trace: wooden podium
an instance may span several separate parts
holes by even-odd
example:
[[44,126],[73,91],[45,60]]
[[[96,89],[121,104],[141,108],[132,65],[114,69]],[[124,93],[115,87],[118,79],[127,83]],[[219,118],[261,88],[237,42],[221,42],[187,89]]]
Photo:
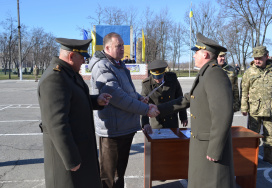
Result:
[[[145,188],[151,188],[153,179],[154,180],[187,179],[188,179],[188,170],[189,148],[189,139],[184,134],[179,131],[183,129],[175,128],[171,129],[179,138],[167,139],[153,139],[147,134],[145,134],[145,144],[144,155],[145,153],[144,164],[145,167],[144,172],[144,180]],[[234,166],[236,181],[242,188],[256,188],[256,183],[258,162],[259,144],[259,139],[263,137],[263,136],[241,126],[234,126],[231,128],[232,132],[233,155],[234,161]]]

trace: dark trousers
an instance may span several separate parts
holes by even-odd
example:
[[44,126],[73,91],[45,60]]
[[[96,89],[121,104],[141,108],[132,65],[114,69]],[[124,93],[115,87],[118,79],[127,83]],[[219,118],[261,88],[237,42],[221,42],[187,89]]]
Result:
[[129,157],[130,149],[132,142],[135,133],[133,133],[128,135],[116,137],[109,138],[107,137],[100,137],[99,140],[99,155],[100,171],[103,188],[124,188],[124,177]]

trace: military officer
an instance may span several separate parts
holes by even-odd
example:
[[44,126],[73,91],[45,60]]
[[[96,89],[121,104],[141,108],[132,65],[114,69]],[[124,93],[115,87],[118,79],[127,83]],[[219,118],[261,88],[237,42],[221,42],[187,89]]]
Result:
[[189,153],[188,188],[209,188],[213,187],[228,188],[234,188],[235,186],[234,178],[233,155],[232,146],[231,127],[233,115],[233,106],[232,102],[233,98],[230,80],[223,70],[217,65],[217,57],[220,51],[226,52],[226,48],[222,47],[216,42],[198,33],[197,36],[197,44],[191,49],[196,51],[194,57],[196,67],[201,68],[196,78],[189,94],[185,94],[184,98],[181,97],[173,101],[159,105],[158,108],[161,114],[166,114],[190,106],[191,114],[191,132]]
[[[150,70],[151,75],[147,78],[143,80],[142,85],[142,91],[141,95],[145,97],[147,96],[149,97],[149,103],[157,105],[170,101],[184,95],[183,94],[182,89],[175,73],[171,72],[165,72],[168,65],[165,61],[160,60],[156,60],[148,64],[148,70]],[[152,132],[151,127],[158,129],[165,128],[179,128],[178,116],[177,112],[163,117],[158,116],[150,119],[149,123],[149,116],[142,116],[142,126],[145,132]],[[188,122],[186,109],[184,109],[179,112],[179,118],[184,127],[186,127]],[[154,93],[149,96],[148,95],[156,88],[158,88]]]
[[35,77],[35,82],[38,82],[39,68],[38,69],[37,65],[35,65],[33,70],[33,74]]
[[254,60],[251,64],[250,68],[246,70],[242,78],[242,82],[241,83],[242,87],[241,100],[241,111],[244,116],[249,115],[248,124],[248,128],[258,133],[260,132],[261,124],[263,123],[264,136],[263,140],[264,148],[264,155],[263,160],[268,162],[272,164],[272,119],[271,115],[272,81],[272,60],[268,59],[268,52],[265,46],[259,46],[254,48],[253,49],[253,56]]
[[41,113],[42,124],[40,126],[43,132],[44,158],[45,184],[47,188],[87,188],[91,187],[100,188],[101,184],[99,169],[97,150],[93,118],[93,109],[102,109],[104,105],[108,105],[111,95],[105,93],[98,95],[89,95],[89,89],[79,73],[80,68],[84,61],[84,57],[89,58],[87,50],[91,40],[77,40],[73,39],[57,38],[56,40],[61,46],[59,57],[53,57],[52,61],[40,80],[38,87],[38,97]]
[[232,85],[233,99],[233,111],[236,112],[240,110],[240,100],[239,96],[238,81],[237,75],[234,68],[230,65],[225,62],[225,60],[226,52],[220,52],[217,58],[218,65],[223,69],[228,76]]

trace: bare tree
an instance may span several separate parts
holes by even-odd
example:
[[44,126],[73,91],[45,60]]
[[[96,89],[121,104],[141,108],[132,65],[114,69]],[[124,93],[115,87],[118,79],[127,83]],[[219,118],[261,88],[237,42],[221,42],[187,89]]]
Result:
[[220,36],[222,41],[223,45],[227,48],[231,58],[233,66],[235,65],[235,61],[239,66],[243,65],[245,70],[246,66],[246,60],[248,57],[250,53],[249,54],[249,50],[251,39],[249,32],[251,30],[245,25],[236,18],[234,18],[234,19],[224,26],[223,27],[218,36]]
[[9,59],[8,52],[9,48],[8,50],[8,42],[7,38],[5,34],[1,34],[0,37],[0,48],[2,63],[2,67],[4,70],[6,76],[7,67]]
[[[170,33],[172,34],[170,35],[172,48],[172,54],[173,68],[177,67],[176,66],[176,63],[180,63],[181,54],[182,50],[182,48],[184,41],[182,27],[181,23],[177,23],[179,24],[174,24]],[[179,65],[178,68],[179,70]]]
[[170,31],[172,27],[172,22],[169,15],[168,9],[162,9],[159,14],[155,15],[153,11],[151,11],[149,7],[147,7],[144,12],[144,18],[142,18],[146,37],[146,57],[147,63],[148,63],[156,59],[167,60],[168,56],[169,56],[170,38]]
[[55,37],[51,34],[45,33],[44,37],[44,41],[42,46],[41,49],[41,53],[40,57],[41,57],[39,61],[40,63],[38,65],[39,68],[42,68],[42,74],[45,69],[47,67],[48,67],[51,60],[53,56],[57,56],[58,52],[59,52],[57,43],[55,41]]
[[3,36],[4,40],[3,41],[6,47],[4,53],[5,59],[4,63],[5,75],[7,68],[9,71],[9,79],[11,79],[11,71],[12,67],[11,66],[14,54],[13,51],[14,50],[16,45],[17,45],[17,30],[14,24],[16,23],[15,19],[10,16],[3,22],[1,22],[1,25],[4,27],[5,31],[4,33],[3,31]]
[[[157,42],[158,34],[156,29],[155,18],[153,11],[150,10],[150,7],[147,7],[144,12],[142,20],[143,20],[142,25],[143,23],[143,28],[141,29],[144,29],[146,40],[145,38],[146,48],[146,57],[147,63],[151,62],[151,61],[155,60],[158,54],[158,46]],[[141,46],[142,46],[140,43],[140,49],[139,51],[143,50],[142,49]],[[146,60],[142,60],[143,63]]]
[[99,3],[98,6],[98,7],[95,11],[95,16],[88,16],[88,20],[89,18],[91,22],[90,23],[91,25],[95,25],[97,24],[99,25],[103,23],[103,9],[100,5]]
[[272,2],[269,0],[218,0],[218,3],[225,7],[225,15],[233,17],[238,17],[242,18],[243,22],[249,26],[251,35],[251,47],[253,48],[256,46],[263,45],[265,41],[266,34],[268,25],[270,25],[272,20],[272,16],[271,12],[272,6]]
[[[212,4],[208,1],[206,2],[201,2],[198,6],[198,7],[195,6],[191,9],[193,9],[194,14],[192,18],[192,36],[192,41],[189,40],[190,38],[190,29],[188,29],[184,30],[184,35],[185,39],[189,39],[185,41],[185,45],[190,46],[190,43],[195,45],[196,41],[196,35],[198,32],[209,38],[216,40],[217,34],[217,32],[220,26],[220,23],[218,19],[218,12]],[[189,8],[185,13],[184,17],[186,28],[190,28]],[[193,63],[192,61],[192,66],[190,67],[193,67]]]

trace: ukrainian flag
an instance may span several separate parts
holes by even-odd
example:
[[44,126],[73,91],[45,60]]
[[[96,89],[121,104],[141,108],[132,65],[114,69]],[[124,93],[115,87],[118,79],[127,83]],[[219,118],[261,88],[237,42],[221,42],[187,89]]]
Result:
[[142,62],[145,62],[145,40],[143,28],[142,30]]
[[93,31],[91,31],[92,43],[92,56],[93,56],[96,50],[96,36]]
[[190,19],[192,16],[193,18],[193,14],[192,7],[189,14]]
[[103,38],[108,34],[112,32],[118,33],[122,38],[124,42],[124,57],[127,56],[131,59],[130,54],[130,26],[110,25],[96,25],[96,51],[100,51],[103,50]]

